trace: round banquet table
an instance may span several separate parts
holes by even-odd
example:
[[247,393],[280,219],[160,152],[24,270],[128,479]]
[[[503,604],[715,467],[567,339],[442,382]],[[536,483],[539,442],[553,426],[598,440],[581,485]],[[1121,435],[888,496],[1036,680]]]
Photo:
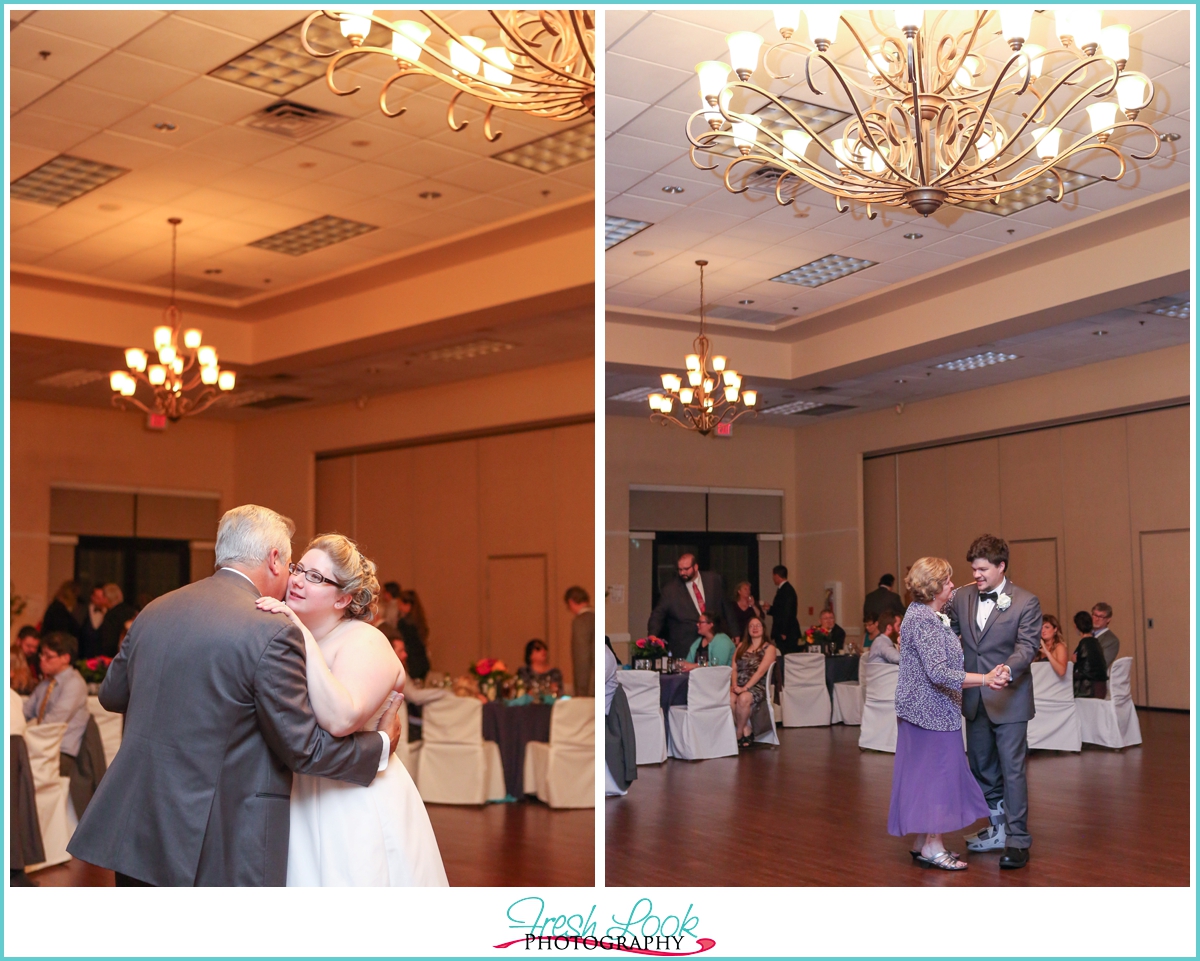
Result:
[[523,766],[526,746],[529,741],[549,742],[550,737],[550,725],[553,706],[548,704],[528,704],[516,706],[508,706],[498,700],[483,704],[482,733],[483,738],[497,743],[501,754],[507,795],[520,799],[523,795]]
[[825,664],[827,686],[832,690],[834,683],[852,681],[856,683],[859,679],[859,657],[854,655],[836,655],[826,657]]
[[687,705],[689,673],[684,672],[676,674],[660,674],[660,703],[664,712],[668,712],[671,705]]

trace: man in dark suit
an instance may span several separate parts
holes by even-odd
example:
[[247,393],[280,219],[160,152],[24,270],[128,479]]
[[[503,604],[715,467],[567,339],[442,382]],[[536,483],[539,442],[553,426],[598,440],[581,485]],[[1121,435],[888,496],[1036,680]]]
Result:
[[595,614],[587,591],[578,585],[568,588],[564,596],[564,602],[573,616],[571,631],[571,645],[574,691],[576,696],[594,696],[594,660]]
[[693,554],[683,554],[677,561],[678,578],[665,586],[648,622],[648,635],[662,637],[667,643],[669,652],[677,658],[684,658],[698,635],[697,624],[701,612],[723,617],[726,624],[737,624],[727,610],[722,578],[714,572],[700,572]]
[[890,613],[898,620],[902,619],[905,613],[905,607],[902,599],[893,589],[895,578],[891,573],[886,573],[879,579],[878,587],[865,596],[863,606],[863,617],[864,623],[872,620],[877,622],[881,614]]
[[1023,868],[1028,862],[1031,840],[1027,827],[1026,741],[1027,723],[1035,714],[1031,664],[1039,648],[1042,617],[1038,598],[1007,579],[1008,545],[1003,539],[984,534],[973,542],[967,554],[975,583],[952,594],[948,609],[952,628],[962,639],[966,672],[986,673],[1001,664],[1007,665],[1008,685],[1002,688],[970,688],[963,691],[962,710],[966,720],[967,750],[970,767],[989,805],[991,826],[966,841],[970,851],[1004,850],[1000,863],[1001,868]]
[[794,589],[787,580],[788,574],[786,566],[778,565],[773,568],[772,578],[776,586],[775,597],[770,605],[764,605],[764,610],[772,617],[771,637],[782,655],[797,653],[800,631],[797,615],[798,609],[798,598]]
[[100,701],[107,710],[125,714],[123,743],[67,846],[72,856],[117,871],[117,885],[227,886],[286,884],[292,770],[367,786],[386,765],[399,739],[398,700],[383,714],[378,730],[337,739],[318,727],[307,696],[304,640],[288,619],[257,610],[258,596],[282,597],[287,583],[293,523],[266,508],[246,504],[223,516],[216,539],[216,574],[157,598],[138,616],[101,686]]

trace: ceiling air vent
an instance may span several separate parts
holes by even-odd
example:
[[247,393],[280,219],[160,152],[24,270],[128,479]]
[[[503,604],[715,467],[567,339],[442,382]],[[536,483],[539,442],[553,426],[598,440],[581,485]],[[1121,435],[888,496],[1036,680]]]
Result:
[[290,395],[274,395],[240,405],[245,408],[265,410],[307,402],[312,398]]
[[430,350],[416,356],[422,359],[436,361],[459,361],[511,350],[515,345],[504,342],[489,340],[479,340]]
[[72,389],[105,379],[109,376],[106,372],[83,369],[73,369],[39,379],[35,383],[40,386],[62,389]]
[[292,140],[301,141],[327,130],[346,118],[338,115],[301,104],[281,100],[253,114],[241,121],[241,125],[285,137]]

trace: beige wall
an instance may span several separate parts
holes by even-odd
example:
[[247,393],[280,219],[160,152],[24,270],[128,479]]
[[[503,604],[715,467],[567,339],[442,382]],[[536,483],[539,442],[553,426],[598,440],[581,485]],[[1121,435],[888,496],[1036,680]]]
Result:
[[571,681],[570,615],[561,598],[574,583],[594,592],[594,424],[588,423],[319,460],[316,467],[316,526],[321,532],[336,530],[354,537],[378,566],[381,580],[393,579],[420,593],[430,626],[430,653],[433,669],[458,674],[480,656],[500,656],[513,670],[520,663],[525,642],[534,637],[547,640],[552,660]]

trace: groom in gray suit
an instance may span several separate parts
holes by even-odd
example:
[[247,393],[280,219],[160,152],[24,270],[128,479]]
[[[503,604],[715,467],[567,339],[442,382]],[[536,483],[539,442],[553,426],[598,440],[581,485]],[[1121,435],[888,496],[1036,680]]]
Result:
[[282,597],[287,583],[294,525],[270,509],[247,504],[226,512],[217,530],[215,575],[157,598],[138,615],[105,678],[98,697],[107,710],[125,714],[123,742],[67,847],[71,855],[116,872],[118,886],[282,886],[286,883],[292,771],[368,786],[386,766],[399,738],[398,699],[381,718],[379,730],[337,739],[318,727],[308,701],[304,641],[289,619],[256,609],[259,596]]
[[962,711],[966,719],[967,750],[970,767],[989,804],[991,827],[966,841],[970,851],[1004,850],[999,866],[1012,869],[1027,865],[1031,840],[1027,827],[1026,741],[1027,723],[1035,714],[1030,666],[1039,648],[1042,617],[1038,598],[1007,579],[1009,549],[1005,540],[986,534],[974,540],[967,553],[975,584],[954,592],[949,605],[950,626],[962,639],[966,671],[984,673],[1001,664],[1007,665],[1008,685],[1000,689],[972,688],[963,691]]

